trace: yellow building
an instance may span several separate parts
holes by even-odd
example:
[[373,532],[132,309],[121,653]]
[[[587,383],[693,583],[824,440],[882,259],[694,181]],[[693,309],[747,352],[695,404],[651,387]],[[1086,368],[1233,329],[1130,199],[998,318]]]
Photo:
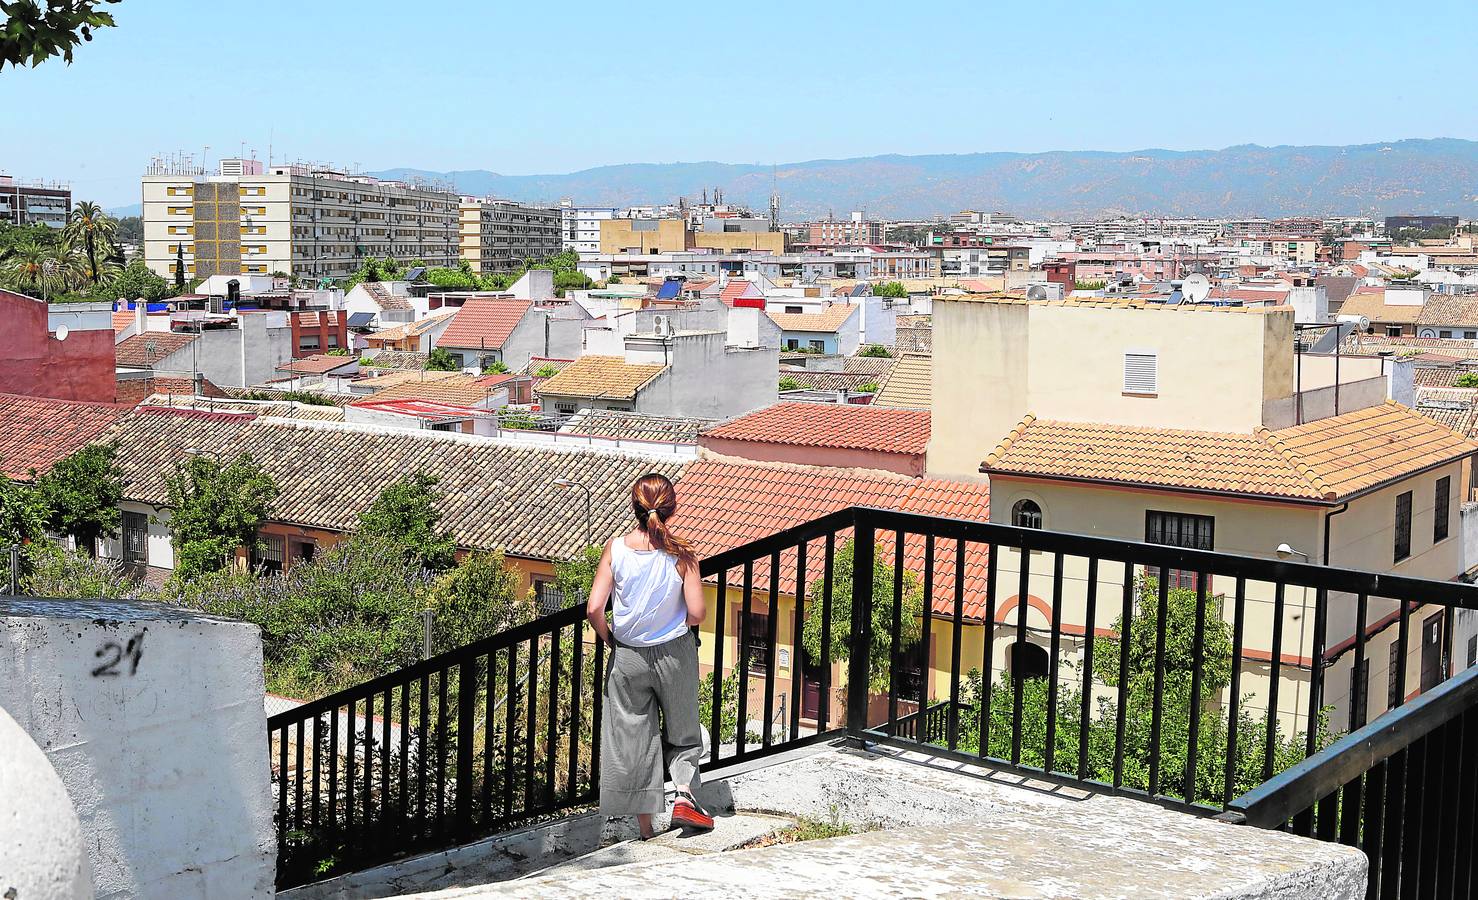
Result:
[[634,219],[614,218],[600,221],[600,252],[607,255],[620,254],[648,254],[679,252],[692,248],[691,235],[684,220],[675,218],[663,219]]

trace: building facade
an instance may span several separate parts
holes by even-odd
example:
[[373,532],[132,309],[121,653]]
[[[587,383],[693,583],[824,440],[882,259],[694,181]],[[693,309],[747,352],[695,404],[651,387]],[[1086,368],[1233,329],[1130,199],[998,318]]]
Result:
[[814,246],[851,246],[883,244],[886,239],[886,223],[879,221],[865,220],[860,212],[856,212],[846,221],[824,221],[807,223],[805,242]]
[[467,261],[475,271],[487,273],[514,271],[525,263],[558,254],[563,249],[562,214],[559,208],[524,204],[511,201],[463,196],[461,200],[459,219],[459,247],[461,259]]
[[59,229],[65,224],[71,205],[71,189],[65,183],[36,180],[19,180],[7,175],[0,175],[0,220],[15,226],[40,224]]
[[459,257],[458,236],[459,198],[450,192],[314,167],[294,165],[274,166],[260,174],[236,160],[221,160],[220,171],[241,174],[207,174],[201,169],[155,166],[142,180],[145,263],[156,273],[171,279],[182,259],[187,279],[221,275],[284,273],[306,279],[342,278],[354,273],[365,257],[389,257],[436,266],[453,266]]
[[617,212],[616,208],[576,207],[568,199],[561,201],[560,212],[561,216],[562,250],[570,250],[582,254],[597,254],[601,252],[601,222],[615,217]]

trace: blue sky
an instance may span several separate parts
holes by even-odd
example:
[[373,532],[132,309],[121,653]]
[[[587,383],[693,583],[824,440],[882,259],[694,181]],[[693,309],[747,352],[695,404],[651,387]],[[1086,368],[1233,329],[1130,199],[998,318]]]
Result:
[[252,0],[125,0],[114,8],[120,27],[100,32],[69,68],[59,61],[0,74],[0,101],[13,127],[0,167],[12,175],[70,180],[77,195],[115,206],[138,202],[138,177],[152,154],[183,150],[215,159],[241,150],[379,169],[400,166],[439,170],[482,168],[509,174],[564,172],[603,164],[710,160],[767,163],[879,154],[1068,149],[1216,148],[1239,144],[1344,144],[1439,136],[1478,139],[1478,102],[1469,42],[1478,22],[1478,3],[1424,3],[1420,15],[1375,2],[985,2],[915,4],[870,2],[708,3],[503,3],[490,0]]

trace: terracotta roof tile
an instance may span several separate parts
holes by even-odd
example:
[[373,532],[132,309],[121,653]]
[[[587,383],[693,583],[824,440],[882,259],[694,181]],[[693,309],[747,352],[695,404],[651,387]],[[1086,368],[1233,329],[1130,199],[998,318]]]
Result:
[[331,354],[318,354],[293,360],[277,368],[278,371],[302,374],[325,374],[338,369],[358,365],[358,358],[354,356]]
[[887,376],[880,384],[873,401],[875,405],[895,407],[929,409],[932,405],[932,357],[928,354],[905,353],[898,358]]
[[1001,441],[980,467],[982,472],[1093,480],[1277,497],[1306,501],[1332,501],[1428,467],[1478,452],[1478,445],[1395,403],[1386,404],[1277,431],[1260,428],[1251,434],[1242,434],[1042,420],[1028,415]]
[[436,347],[500,349],[532,305],[531,301],[493,298],[471,298],[457,311],[451,323],[436,342]]
[[448,317],[456,315],[458,310],[439,312],[413,322],[405,323],[378,331],[366,336],[366,342],[381,343],[400,340],[421,335],[444,323]]
[[1381,293],[1368,293],[1362,289],[1358,289],[1347,297],[1340,309],[1340,315],[1363,315],[1373,323],[1414,324],[1421,318],[1424,307],[1420,305],[1402,305],[1386,304],[1384,289],[1379,289]]
[[1428,300],[1425,305],[1419,308],[1420,312],[1417,318],[1417,324],[1442,327],[1463,326],[1471,328],[1478,323],[1478,297],[1465,295],[1446,295],[1434,294]]
[[356,401],[350,405],[359,406],[393,400],[428,400],[470,407],[485,404],[491,395],[498,393],[498,388],[484,383],[482,377],[461,373],[447,373],[450,377],[427,379],[404,378],[398,384],[384,388],[364,399]]
[[5,394],[0,394],[0,476],[13,479],[29,479],[31,468],[44,475],[58,461],[92,440],[129,412],[128,407]]
[[116,345],[116,364],[123,367],[140,368],[147,368],[193,342],[198,336],[194,333],[168,332],[151,332],[131,336]]
[[793,403],[780,403],[705,430],[704,436],[718,439],[803,446],[863,450],[914,455],[925,454],[930,434],[930,411],[883,408],[865,405]]
[[881,382],[881,376],[859,373],[810,370],[803,367],[782,365],[778,368],[780,377],[792,379],[803,388],[821,391],[838,391],[861,392],[863,386]]
[[667,369],[666,366],[655,364],[633,364],[618,356],[587,355],[567,364],[555,375],[544,381],[539,388],[540,395],[634,399],[639,390]]
[[834,304],[814,313],[793,313],[771,312],[767,313],[770,319],[784,331],[799,331],[825,333],[838,331],[861,307],[844,304]]

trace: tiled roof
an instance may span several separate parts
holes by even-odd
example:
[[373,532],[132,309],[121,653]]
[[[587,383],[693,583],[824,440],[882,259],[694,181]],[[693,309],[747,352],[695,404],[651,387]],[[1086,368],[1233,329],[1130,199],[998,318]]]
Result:
[[1316,285],[1324,287],[1329,304],[1336,305],[1343,303],[1360,283],[1360,278],[1353,276],[1322,275],[1315,278]]
[[429,354],[417,351],[379,350],[373,357],[376,369],[400,369],[423,370]]
[[1348,296],[1340,310],[1340,315],[1362,315],[1376,323],[1407,324],[1415,324],[1422,314],[1424,306],[1420,305],[1386,305],[1384,292],[1377,294],[1364,292],[1358,289]]
[[877,376],[883,376],[890,371],[895,361],[893,358],[883,357],[875,357],[855,356],[843,358],[844,372]]
[[611,410],[586,409],[576,413],[559,431],[568,434],[670,443],[696,444],[701,430],[712,423],[711,419],[661,416]]
[[289,372],[301,374],[325,374],[344,367],[357,366],[358,358],[353,356],[321,354],[291,360],[287,363],[278,367],[278,371]]
[[1420,354],[1439,354],[1455,360],[1478,359],[1478,346],[1472,341],[1460,339],[1424,338],[1409,336],[1391,337],[1358,333],[1351,336],[1349,343],[1358,350],[1365,353],[1379,353],[1383,352],[1414,356]]
[[436,341],[436,347],[462,348],[500,349],[531,306],[531,301],[493,298],[474,298],[468,300],[454,315],[453,321]]
[[915,354],[905,353],[898,358],[887,376],[881,383],[873,401],[875,405],[897,407],[929,409],[932,404],[932,357],[927,354]]
[[265,418],[143,409],[123,419],[115,429],[128,498],[157,505],[166,503],[165,482],[187,447],[231,456],[248,451],[272,477],[281,492],[271,508],[273,520],[336,531],[355,530],[358,516],[385,486],[401,476],[421,469],[439,477],[441,523],[463,547],[506,550],[511,555],[542,559],[564,559],[573,556],[583,543],[586,524],[583,497],[551,484],[554,478],[567,477],[592,489],[591,530],[597,540],[626,528],[630,524],[629,487],[638,476],[655,471],[677,479],[682,465],[629,454],[511,445],[490,439],[422,430],[390,430]]
[[401,380],[399,384],[381,389],[363,400],[357,400],[351,405],[358,406],[392,400],[406,399],[436,401],[470,407],[485,403],[498,389],[483,383],[481,377],[462,373],[449,373],[452,377],[424,380],[409,378]]
[[393,293],[385,284],[377,282],[360,282],[361,285],[382,310],[407,310],[411,308],[407,298]]
[[926,451],[929,439],[931,414],[926,410],[911,410],[843,404],[780,403],[707,429],[703,436],[716,439],[842,449],[869,450],[886,453],[921,455]]
[[1473,439],[1478,436],[1478,407],[1471,406],[1452,406],[1440,407],[1418,406],[1415,411],[1440,425]]
[[1472,327],[1478,324],[1478,297],[1463,295],[1444,295],[1434,294],[1429,298],[1424,306],[1420,307],[1420,314],[1417,319],[1417,324],[1443,327],[1460,326]]
[[851,305],[835,304],[814,313],[794,313],[768,312],[769,318],[784,331],[797,331],[827,333],[837,331],[853,316],[860,307]]
[[126,407],[6,394],[0,394],[0,476],[13,479],[28,479],[33,468],[40,474],[47,473],[56,462],[92,440],[129,411]]
[[858,393],[864,385],[880,383],[881,376],[855,373],[808,370],[803,367],[781,365],[779,369],[779,377],[793,379],[803,388],[824,391],[835,391],[844,390]]
[[[978,521],[989,520],[989,490],[985,484],[877,473],[863,474],[800,466],[699,460],[688,465],[677,485],[678,511],[671,524],[677,533],[692,541],[699,556],[706,557],[856,504]],[[966,553],[966,600],[963,616],[977,621],[983,618],[987,551],[979,544],[969,544]],[[954,541],[937,541],[934,611],[938,615],[950,615],[953,608]],[[905,568],[920,574],[924,560],[924,540],[912,535],[905,542]],[[795,553],[781,554],[780,591],[796,592]],[[825,553],[820,540],[808,545],[808,581],[815,577]],[[768,589],[769,560],[759,560],[752,571],[756,590]],[[880,559],[891,561],[894,552],[891,533],[880,532]],[[743,571],[735,569],[728,576],[730,603],[738,597]]]
[[1242,434],[1042,420],[1028,414],[997,446],[980,467],[983,472],[1091,480],[1318,501],[1336,500],[1437,464],[1478,452],[1477,445],[1398,404],[1389,403],[1276,431],[1260,428],[1251,434]]
[[655,364],[633,364],[618,356],[586,355],[563,367],[558,374],[546,380],[539,388],[540,395],[545,395],[621,399],[634,399],[638,391],[665,370],[666,366]]
[[366,341],[383,342],[396,341],[421,335],[444,323],[447,318],[457,314],[457,310],[439,312],[416,321],[403,324],[372,333],[366,336]]
[[418,369],[398,369],[384,370],[374,367],[362,367],[358,378],[352,383],[356,392],[385,390],[409,382],[423,382],[441,380],[465,375],[465,373]]
[[1456,387],[1456,380],[1466,374],[1474,374],[1475,370],[1467,367],[1455,366],[1417,366],[1414,372],[1414,383],[1417,388],[1435,388]]
[[[115,403],[122,405],[136,405],[155,395],[194,395],[194,387],[190,378],[152,376],[145,378],[121,378],[116,382]],[[227,397],[226,391],[207,379],[202,379],[202,396],[213,397]]]
[[123,310],[115,310],[112,314],[112,326],[115,333],[121,332],[134,323],[136,315],[132,310],[125,309]]
[[147,368],[193,342],[198,335],[191,333],[168,332],[151,332],[131,336],[116,345],[116,364],[123,367],[140,368]]
[[182,411],[195,410],[212,413],[231,414],[300,419],[333,422],[343,422],[345,418],[342,406],[304,403],[285,399],[263,400],[245,400],[229,397],[196,398],[173,394],[157,393],[143,400],[140,406],[157,407]]

